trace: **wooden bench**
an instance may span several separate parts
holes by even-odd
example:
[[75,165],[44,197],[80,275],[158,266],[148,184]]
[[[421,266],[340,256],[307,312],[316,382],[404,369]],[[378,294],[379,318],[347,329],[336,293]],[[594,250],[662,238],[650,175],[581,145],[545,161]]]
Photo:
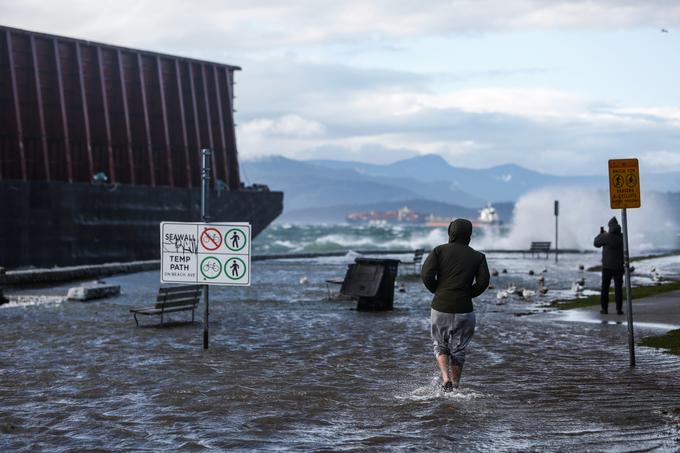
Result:
[[417,273],[417,266],[421,264],[423,257],[424,253],[424,249],[417,249],[414,251],[414,255],[412,261],[401,261],[400,260],[401,264],[409,265],[413,265],[413,270],[414,274]]
[[138,308],[130,310],[134,317],[137,326],[140,326],[136,315],[155,316],[160,316],[161,327],[164,322],[164,315],[170,313],[191,310],[192,314],[191,322],[194,322],[194,313],[200,300],[202,289],[202,285],[181,285],[183,286],[163,287],[159,288],[157,298],[156,304],[151,307]]
[[529,248],[528,252],[532,254],[532,258],[535,253],[546,253],[546,259],[548,259],[550,250],[551,242],[549,241],[535,241],[537,242],[531,242],[530,250]]

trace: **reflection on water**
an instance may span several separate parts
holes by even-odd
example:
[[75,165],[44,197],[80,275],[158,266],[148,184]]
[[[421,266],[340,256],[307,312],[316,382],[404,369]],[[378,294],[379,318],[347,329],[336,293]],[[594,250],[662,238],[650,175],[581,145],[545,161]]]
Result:
[[[680,360],[644,347],[637,350],[638,367],[628,369],[626,330],[618,326],[560,321],[551,315],[512,316],[536,304],[514,299],[498,307],[492,290],[475,303],[479,319],[459,392],[441,394],[429,339],[429,297],[417,281],[406,281],[406,293],[395,293],[395,310],[387,313],[358,313],[351,302],[326,301],[325,279],[343,274],[345,262],[329,260],[255,262],[253,288],[211,288],[211,349],[202,351],[202,327],[199,322],[170,328],[136,327],[128,309],[151,304],[158,287],[157,271],[106,279],[122,286],[121,297],[89,303],[42,303],[0,308],[3,328],[0,332],[0,450],[66,450],[95,448],[121,450],[199,449],[204,448],[254,450],[381,449],[446,450],[677,450],[679,433],[671,411],[680,406]],[[499,288],[511,283],[531,287],[537,278],[527,275],[527,268],[547,266],[546,283],[556,293],[567,290],[579,274],[580,255],[563,259],[558,267],[553,263],[500,255],[489,257],[490,266],[509,270],[492,282]],[[39,291],[54,296],[65,293],[66,286]],[[587,286],[597,285],[598,274],[586,274]]]

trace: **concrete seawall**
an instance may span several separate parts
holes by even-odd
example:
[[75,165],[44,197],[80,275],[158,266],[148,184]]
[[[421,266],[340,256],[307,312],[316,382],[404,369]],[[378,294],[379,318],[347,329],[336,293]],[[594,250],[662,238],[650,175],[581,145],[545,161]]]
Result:
[[[160,260],[145,260],[143,261],[119,262],[110,263],[48,268],[37,268],[18,270],[7,270],[3,278],[0,273],[0,288],[4,285],[11,286],[19,286],[36,285],[88,279],[111,275],[156,270],[160,267]],[[309,259],[327,257],[338,257],[353,253],[367,256],[405,254],[412,254],[415,250],[359,250],[353,251],[349,251],[279,254],[255,255],[251,257],[252,261],[259,261],[283,259]],[[487,250],[486,253],[527,253],[526,250]],[[591,253],[575,250],[560,250],[559,254],[566,253]]]

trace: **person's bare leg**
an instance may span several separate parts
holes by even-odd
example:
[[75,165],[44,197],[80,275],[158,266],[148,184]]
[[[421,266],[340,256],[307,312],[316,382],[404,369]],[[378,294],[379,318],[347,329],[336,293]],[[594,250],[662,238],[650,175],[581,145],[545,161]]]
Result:
[[445,383],[450,381],[449,374],[449,363],[447,354],[439,354],[437,357],[437,363],[439,367],[441,374],[444,385]]
[[462,367],[461,365],[457,363],[452,361],[451,366],[451,378],[454,388],[458,388],[462,372]]

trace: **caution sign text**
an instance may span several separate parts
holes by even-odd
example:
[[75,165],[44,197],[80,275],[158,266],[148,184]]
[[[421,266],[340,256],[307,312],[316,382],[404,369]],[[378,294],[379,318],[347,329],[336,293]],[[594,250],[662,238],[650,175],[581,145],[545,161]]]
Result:
[[640,184],[638,159],[611,159],[609,165],[610,205],[612,209],[635,208],[641,207]]

